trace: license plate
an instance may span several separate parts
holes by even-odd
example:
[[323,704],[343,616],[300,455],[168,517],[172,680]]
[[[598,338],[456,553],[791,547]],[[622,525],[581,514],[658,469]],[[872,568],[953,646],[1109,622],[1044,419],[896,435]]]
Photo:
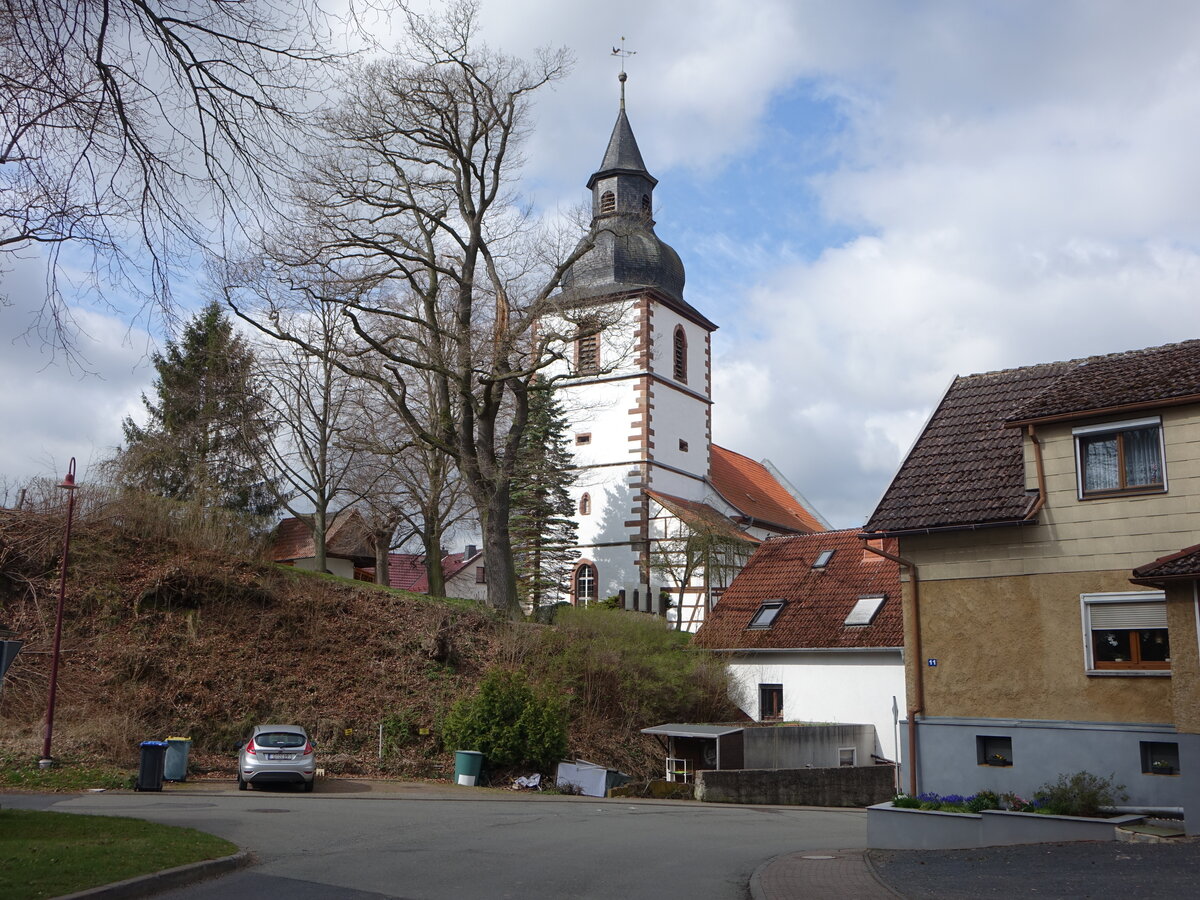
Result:
[[294,755],[288,754],[268,754],[267,757],[268,760],[290,760],[294,759]]

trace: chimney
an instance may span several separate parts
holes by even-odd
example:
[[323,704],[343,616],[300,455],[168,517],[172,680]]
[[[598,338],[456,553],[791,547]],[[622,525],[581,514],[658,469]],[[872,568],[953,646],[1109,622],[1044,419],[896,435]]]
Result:
[[465,549],[463,560],[465,561],[469,560],[475,556],[477,552],[477,549],[476,545],[467,545]]

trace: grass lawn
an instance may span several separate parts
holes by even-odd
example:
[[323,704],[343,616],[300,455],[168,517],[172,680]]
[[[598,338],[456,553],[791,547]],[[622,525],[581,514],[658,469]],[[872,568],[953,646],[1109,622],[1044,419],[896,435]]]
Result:
[[34,759],[0,751],[0,788],[11,788],[30,791],[80,793],[96,788],[115,789],[132,787],[133,778],[131,774],[111,766],[96,766],[77,763],[71,760],[62,760],[49,769],[41,769]]
[[0,809],[0,896],[10,900],[53,897],[184,864],[231,855],[238,849],[228,841],[192,829],[164,826],[137,819],[22,810]]

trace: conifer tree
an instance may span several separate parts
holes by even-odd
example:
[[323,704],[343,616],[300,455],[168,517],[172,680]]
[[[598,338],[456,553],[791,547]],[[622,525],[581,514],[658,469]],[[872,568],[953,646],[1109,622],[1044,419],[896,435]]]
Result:
[[272,438],[273,428],[267,414],[267,405],[254,383],[254,354],[248,343],[236,333],[218,303],[211,302],[186,325],[178,341],[168,341],[164,352],[151,356],[157,375],[154,386],[157,401],[141,396],[149,419],[143,427],[128,417],[122,422],[126,444],[115,460],[121,481],[167,498],[262,515],[271,514],[279,505],[256,465],[257,449]]
[[552,602],[568,589],[573,562],[578,554],[573,548],[577,541],[577,525],[573,518],[574,504],[568,490],[575,479],[571,455],[566,444],[567,421],[552,389],[545,385],[533,385],[530,390],[529,415],[519,452],[512,484],[510,530],[519,591],[522,602],[535,613],[539,607]]

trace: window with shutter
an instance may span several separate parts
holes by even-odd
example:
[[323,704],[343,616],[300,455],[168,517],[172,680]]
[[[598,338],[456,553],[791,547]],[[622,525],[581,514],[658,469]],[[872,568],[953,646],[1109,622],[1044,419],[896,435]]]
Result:
[[1085,594],[1082,598],[1085,631],[1088,641],[1086,649],[1087,667],[1090,672],[1152,671],[1165,672],[1171,669],[1170,648],[1166,614],[1165,595],[1161,592],[1126,592],[1113,594]]

